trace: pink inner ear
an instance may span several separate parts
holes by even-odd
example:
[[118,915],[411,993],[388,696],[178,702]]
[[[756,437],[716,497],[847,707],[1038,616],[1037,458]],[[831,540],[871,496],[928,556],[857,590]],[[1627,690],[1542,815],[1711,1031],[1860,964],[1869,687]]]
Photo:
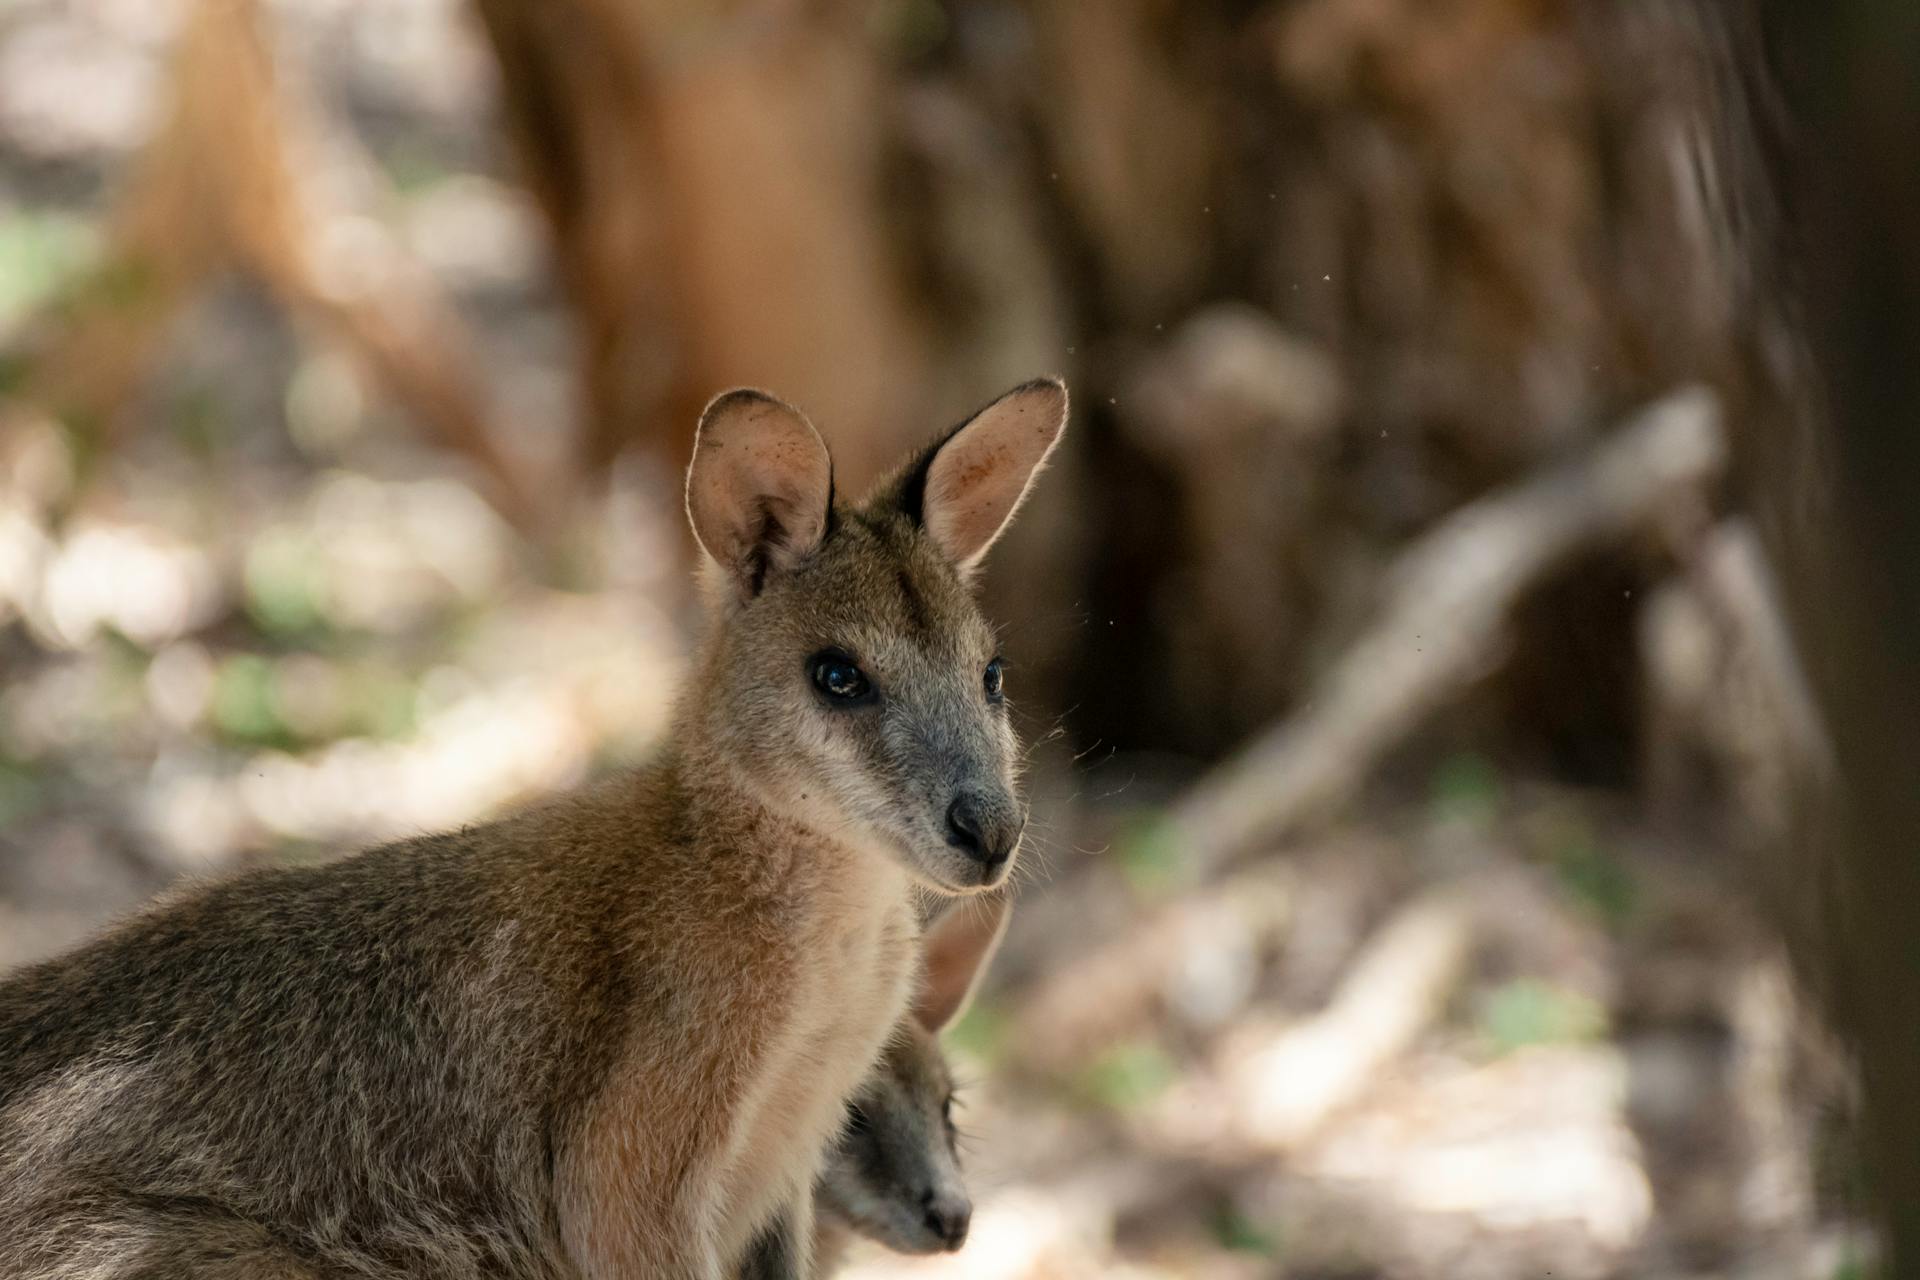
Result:
[[797,410],[761,393],[741,391],[719,397],[703,417],[688,481],[688,507],[695,534],[704,549],[750,595],[758,591],[765,569],[793,562],[810,551],[823,535],[831,480],[831,464],[823,442]]
[[1065,420],[1066,392],[1056,383],[1043,383],[1011,393],[978,414],[938,451],[929,469],[923,504],[925,527],[938,546],[962,568],[972,568],[995,541],[1026,493],[1035,473],[1057,440]]
[[963,1011],[976,984],[997,949],[1010,914],[1011,899],[1003,889],[981,897],[957,901],[929,930],[923,944],[924,970],[921,992],[913,1007],[914,1018],[925,1029],[937,1033],[953,1022]]

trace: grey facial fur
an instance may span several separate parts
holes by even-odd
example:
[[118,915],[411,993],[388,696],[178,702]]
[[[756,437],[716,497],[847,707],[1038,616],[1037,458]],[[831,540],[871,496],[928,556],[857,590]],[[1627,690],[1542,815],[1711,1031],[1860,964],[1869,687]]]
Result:
[[[996,640],[962,578],[898,511],[883,503],[868,510],[842,512],[834,531],[811,560],[742,606],[745,617],[762,610],[781,619],[781,629],[741,628],[754,642],[719,654],[724,672],[715,683],[740,698],[779,704],[736,720],[769,725],[778,731],[736,744],[757,770],[784,778],[785,799],[801,809],[825,795],[903,857],[916,877],[946,892],[973,892],[1003,882],[1026,819],[1017,791],[1017,742],[1004,702],[988,696],[985,673],[996,655]],[[871,700],[842,707],[823,697],[808,675],[807,660],[827,650],[856,662],[873,688]],[[956,820],[974,832],[972,843],[954,829]],[[759,680],[738,679],[749,668],[761,673]]]

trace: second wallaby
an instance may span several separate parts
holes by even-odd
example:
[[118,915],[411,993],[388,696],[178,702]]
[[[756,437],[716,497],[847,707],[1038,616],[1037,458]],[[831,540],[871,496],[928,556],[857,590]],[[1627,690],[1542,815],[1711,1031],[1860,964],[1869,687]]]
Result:
[[[956,1088],[938,1037],[960,1014],[1004,933],[1011,901],[1004,891],[938,905],[925,934],[923,979],[909,1014],[890,1041],[880,1061],[848,1105],[846,1125],[829,1154],[815,1187],[817,1274],[830,1275],[855,1237],[862,1236],[901,1254],[929,1254],[960,1249],[968,1233],[973,1208],[960,1171],[957,1130],[951,1117]],[[741,1280],[774,1280],[790,1271],[777,1236],[758,1241]]]
[[320,866],[264,869],[181,891],[85,946],[0,982],[0,1274],[25,1280],[465,1280],[717,1280],[735,1275],[753,1240],[773,1230],[794,1274],[808,1273],[815,1175],[853,1097],[907,1009],[918,965],[918,894],[975,895],[1005,883],[1025,824],[996,643],[969,590],[969,577],[1022,499],[1065,423],[1065,387],[1044,380],[1014,389],[915,457],[862,503],[837,501],[827,447],[798,411],[757,391],[725,394],[703,414],[687,483],[688,514],[710,565],[710,624],[664,747],[639,772],[487,825],[400,842]]

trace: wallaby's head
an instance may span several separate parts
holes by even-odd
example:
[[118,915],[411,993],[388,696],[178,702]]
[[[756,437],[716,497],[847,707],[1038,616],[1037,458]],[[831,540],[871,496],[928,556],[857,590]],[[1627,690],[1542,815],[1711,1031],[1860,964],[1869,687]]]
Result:
[[848,1107],[848,1124],[817,1182],[817,1207],[825,1218],[835,1219],[859,1233],[902,1253],[929,1253],[960,1248],[971,1220],[971,1203],[960,1172],[952,1113],[954,1084],[937,1035],[957,1017],[1003,933],[1010,902],[1004,892],[958,902],[926,931],[924,983],[910,1014]]
[[759,391],[735,390],[718,397],[701,416],[686,498],[695,535],[713,566],[714,631],[691,693],[699,715],[731,766],[772,804],[832,829],[857,831],[889,851],[919,879],[952,894],[997,886],[1007,876],[1026,818],[1016,787],[1017,745],[1005,705],[997,640],[968,589],[971,576],[1014,512],[1064,427],[1068,399],[1063,383],[1044,379],[1013,389],[912,458],[874,493],[856,504],[836,501],[831,460],[821,437],[796,409]]

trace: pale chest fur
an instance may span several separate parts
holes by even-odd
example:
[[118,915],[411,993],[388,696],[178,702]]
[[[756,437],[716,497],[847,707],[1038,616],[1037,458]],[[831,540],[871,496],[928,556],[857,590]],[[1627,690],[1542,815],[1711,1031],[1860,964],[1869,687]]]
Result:
[[682,1274],[661,1261],[687,1254],[723,1271],[782,1207],[806,1196],[825,1149],[844,1121],[844,1107],[904,1013],[917,975],[917,920],[905,871],[878,851],[786,846],[799,830],[770,833],[756,856],[779,869],[761,888],[740,887],[730,901],[701,908],[653,948],[634,985],[670,984],[681,1012],[666,1025],[648,1020],[633,1027],[624,1053],[589,1102],[555,1169],[563,1238],[581,1272],[592,1280]]
[[906,875],[888,859],[872,854],[860,856],[820,890],[793,955],[792,998],[785,1019],[742,1106],[719,1182],[724,1203],[719,1216],[722,1257],[744,1248],[753,1225],[766,1220],[783,1202],[808,1193],[827,1147],[844,1123],[846,1099],[857,1089],[907,1008],[915,978],[917,928]]

